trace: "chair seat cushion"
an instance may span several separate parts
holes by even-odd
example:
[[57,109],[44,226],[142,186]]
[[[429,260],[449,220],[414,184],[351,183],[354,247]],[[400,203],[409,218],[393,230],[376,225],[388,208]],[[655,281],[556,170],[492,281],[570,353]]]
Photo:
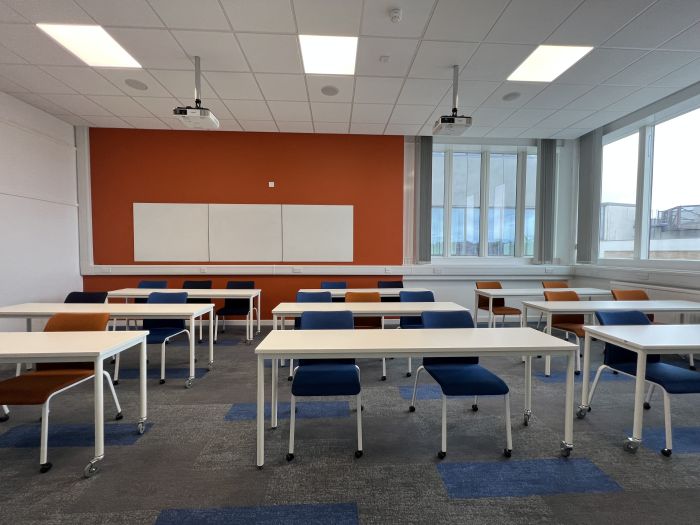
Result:
[[183,329],[178,327],[171,328],[167,328],[151,328],[147,337],[147,344],[160,344],[164,342],[168,338],[183,331]]
[[361,389],[359,373],[355,365],[349,364],[336,364],[322,363],[320,364],[305,364],[297,368],[292,383],[292,394],[296,396],[323,396],[346,395],[356,395],[360,393]]
[[493,313],[496,315],[521,315],[521,310],[517,308],[505,306],[493,306]]
[[[646,379],[662,386],[668,393],[677,394],[700,393],[700,372],[661,362],[647,363]],[[630,362],[628,363],[618,363],[614,365],[614,368],[631,375],[636,376],[636,362]]]
[[574,323],[553,323],[551,328],[562,330],[567,332],[574,333],[578,337],[584,337],[585,333],[583,329],[583,325]]
[[68,369],[57,370],[32,372],[8,379],[0,382],[0,405],[33,405],[42,404],[54,393],[79,381],[94,376],[94,370]]
[[434,365],[426,365],[425,369],[435,380],[440,386],[444,394],[448,396],[498,395],[504,395],[509,392],[507,384],[496,375],[480,365],[476,364],[438,364]]

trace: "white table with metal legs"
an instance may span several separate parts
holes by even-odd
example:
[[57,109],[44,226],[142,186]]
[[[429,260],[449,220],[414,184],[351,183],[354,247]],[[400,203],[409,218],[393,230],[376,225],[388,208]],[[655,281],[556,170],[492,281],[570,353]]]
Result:
[[138,345],[140,350],[139,367],[139,390],[140,394],[139,415],[137,427],[139,433],[144,433],[147,416],[146,351],[146,338],[149,331],[131,331],[127,332],[102,331],[98,332],[8,332],[0,333],[0,363],[28,362],[47,363],[94,362],[94,405],[95,449],[93,457],[84,469],[85,477],[91,477],[98,469],[98,464],[104,457],[104,434],[103,361],[123,351]]
[[[590,371],[590,347],[591,339],[613,344],[636,353],[637,361],[635,384],[634,418],[632,434],[624,443],[624,449],[630,452],[635,452],[642,441],[647,354],[671,354],[686,353],[691,354],[700,350],[700,325],[626,325],[624,326],[585,326],[584,351],[584,371]],[[581,401],[576,414],[580,419],[584,418],[590,409],[589,388],[589,374],[583,374]],[[670,417],[670,410],[666,410],[667,417]]]
[[425,292],[431,290],[424,288],[345,288],[341,289],[300,289],[299,292],[311,293],[326,292],[330,292],[333,299],[334,298],[344,298],[347,292],[358,293],[379,293],[381,297],[393,297],[397,298],[400,296],[400,292],[404,291],[413,292]]
[[[574,387],[574,360],[577,346],[530,328],[484,328],[479,329],[364,330],[274,330],[256,347],[257,364],[257,465],[260,469],[264,464],[264,441],[265,359],[272,359],[273,387],[277,380],[277,360],[282,359],[304,359],[405,357],[510,356],[526,356],[525,377],[525,404],[524,423],[528,424],[531,414],[531,357],[542,354],[567,356],[567,373],[565,383],[565,397],[564,438],[560,445],[562,455],[569,456],[573,447]],[[273,388],[271,403],[273,408],[277,401],[277,389]]]
[[[58,313],[108,313],[111,319],[131,319],[135,320],[152,319],[182,319],[188,321],[191,332],[189,344],[189,376],[184,383],[187,388],[191,388],[195,374],[195,342],[194,337],[195,319],[213,312],[214,304],[199,304],[195,303],[175,304],[117,303],[26,303],[22,304],[0,307],[0,318],[26,318],[28,332],[32,331],[32,318],[47,318]],[[209,329],[209,368],[213,366],[214,357],[213,350],[213,326],[210,322]],[[114,381],[118,381],[118,377],[114,377]]]

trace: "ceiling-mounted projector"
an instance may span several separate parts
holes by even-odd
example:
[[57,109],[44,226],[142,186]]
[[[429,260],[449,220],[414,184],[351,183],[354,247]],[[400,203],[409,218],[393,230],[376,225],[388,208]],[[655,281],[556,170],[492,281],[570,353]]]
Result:
[[452,136],[461,136],[467,128],[471,126],[472,122],[472,118],[464,115],[458,115],[458,67],[456,64],[453,68],[453,106],[451,115],[441,116],[435,123],[433,129],[433,135]]
[[219,121],[208,108],[202,107],[201,102],[201,80],[200,57],[195,55],[195,106],[177,107],[173,109],[173,113],[182,123],[186,127],[194,129],[210,130],[219,128]]

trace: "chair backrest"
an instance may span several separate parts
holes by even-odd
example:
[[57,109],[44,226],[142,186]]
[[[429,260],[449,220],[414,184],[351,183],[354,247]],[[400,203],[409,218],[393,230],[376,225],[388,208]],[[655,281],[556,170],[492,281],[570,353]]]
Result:
[[403,282],[402,281],[390,280],[379,280],[378,283],[377,287],[380,288],[404,288]]
[[[249,308],[249,300],[244,298],[232,298],[224,300],[224,308],[241,312],[241,315],[247,315]],[[226,287],[228,289],[255,289],[255,281],[228,281]]]
[[317,302],[332,302],[332,297],[330,292],[306,292],[298,291],[296,295],[296,302],[300,303]]
[[[151,292],[146,303],[153,304],[186,304],[188,296],[187,292]],[[144,319],[143,324],[144,330],[150,330],[164,328],[185,329],[185,321],[181,319]]]
[[[456,311],[428,312],[422,312],[422,323],[424,328],[429,329],[475,328],[472,316],[468,311],[462,310]],[[480,361],[478,357],[423,357],[423,365],[442,364],[476,364]]]
[[343,281],[322,281],[321,284],[321,289],[346,289],[347,287],[347,282]]
[[[44,332],[87,331],[104,331],[109,321],[109,314],[105,313],[84,314],[64,313],[55,314],[49,319],[44,328]],[[48,370],[83,369],[93,370],[94,365],[91,361],[87,363],[36,363],[36,370]]]
[[649,300],[649,297],[645,290],[637,289],[629,290],[617,289],[612,289],[611,292],[614,299],[620,301],[645,300]]
[[93,304],[105,303],[108,295],[107,292],[79,292],[75,291],[70,293],[65,297],[64,303],[95,303]]
[[[163,280],[143,280],[138,283],[137,288],[158,289],[163,289],[167,288],[167,281]],[[146,303],[148,299],[144,298],[137,298],[133,300],[136,303]]]
[[228,289],[255,289],[255,281],[228,281],[226,287]]
[[564,281],[542,281],[542,287],[546,289],[551,288],[569,288],[568,282]]
[[[347,292],[345,295],[345,303],[364,302],[381,302],[381,296],[379,292]],[[382,327],[382,321],[381,317],[356,317],[354,321],[354,325],[356,329],[376,329]]]
[[[475,285],[477,289],[502,289],[501,283],[497,281],[476,281]],[[478,308],[488,309],[489,303],[488,297],[478,296]],[[496,307],[500,307],[505,306],[505,298],[494,298],[492,301],[492,306]]]
[[[401,291],[399,295],[400,302],[434,302],[434,296],[432,291]],[[421,316],[402,316],[400,319],[400,328],[420,328],[423,326]]]
[[185,289],[212,289],[212,280],[184,280],[182,288]]
[[[546,301],[580,301],[578,294],[574,291],[544,291],[544,296]],[[567,324],[579,324],[583,325],[585,322],[585,316],[581,314],[561,314],[552,316],[552,325],[564,323]]]
[[[619,311],[617,312],[596,312],[595,314],[599,324],[603,326],[626,325],[647,325],[651,324],[648,318],[643,312],[637,311]],[[613,367],[617,364],[626,363],[636,363],[637,357],[636,353],[622,348],[616,345],[606,342],[604,350],[604,363]],[[647,362],[660,362],[660,355],[651,354],[647,356]]]
[[[354,325],[352,312],[348,311],[324,312],[318,312],[311,311],[307,312],[303,312],[300,319],[301,330],[328,330],[353,329]],[[311,364],[331,363],[336,364],[355,364],[355,359],[302,359],[298,361],[300,366]]]

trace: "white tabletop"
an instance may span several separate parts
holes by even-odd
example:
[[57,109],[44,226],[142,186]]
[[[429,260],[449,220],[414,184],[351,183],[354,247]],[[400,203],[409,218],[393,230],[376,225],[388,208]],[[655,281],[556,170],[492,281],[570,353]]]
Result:
[[474,289],[478,294],[487,297],[495,297],[499,298],[512,297],[526,297],[543,296],[545,291],[559,292],[566,291],[574,291],[580,296],[611,296],[610,290],[599,289],[595,288],[533,288],[511,289],[505,289]]
[[643,350],[654,353],[681,353],[700,349],[700,325],[636,325],[614,326],[584,326],[584,330],[592,336],[602,338],[606,341],[619,344],[631,349]]
[[548,353],[556,353],[567,354],[575,350],[578,346],[530,328],[480,328],[478,329],[360,330],[280,330],[270,332],[258,346],[255,353],[265,355],[283,355],[287,354],[301,357],[332,353],[336,357],[364,357],[400,355],[442,356],[461,355],[514,355]]
[[116,303],[25,303],[21,304],[0,307],[0,317],[49,317],[58,313],[107,313],[114,318],[174,318],[197,317],[205,314],[212,310],[213,304],[186,303],[182,304]]
[[272,310],[273,315],[282,316],[299,316],[304,312],[314,311],[327,312],[350,311],[356,316],[389,315],[393,316],[406,315],[418,315],[426,311],[468,311],[468,309],[456,303],[450,302],[350,302],[339,303],[326,302],[322,303],[281,303]]
[[347,292],[368,293],[378,293],[383,297],[398,297],[401,291],[422,292],[431,291],[425,288],[346,288],[344,289],[301,289],[298,291],[307,293],[308,292],[314,293],[321,292],[330,292],[332,297],[344,297]]
[[632,311],[634,310],[646,312],[691,312],[700,311],[700,302],[696,302],[683,300],[654,300],[632,301],[523,301],[523,306],[545,312],[558,313],[590,313],[598,311]]
[[139,343],[148,335],[148,331],[101,331],[97,332],[0,332],[0,360],[6,361],[21,360],[31,361],[46,358],[75,358],[91,360],[119,349],[129,347]]
[[147,298],[152,292],[165,293],[179,293],[186,292],[189,298],[216,298],[220,299],[235,298],[243,298],[248,299],[260,295],[261,289],[186,289],[164,288],[125,288],[108,292],[108,297],[121,298]]

